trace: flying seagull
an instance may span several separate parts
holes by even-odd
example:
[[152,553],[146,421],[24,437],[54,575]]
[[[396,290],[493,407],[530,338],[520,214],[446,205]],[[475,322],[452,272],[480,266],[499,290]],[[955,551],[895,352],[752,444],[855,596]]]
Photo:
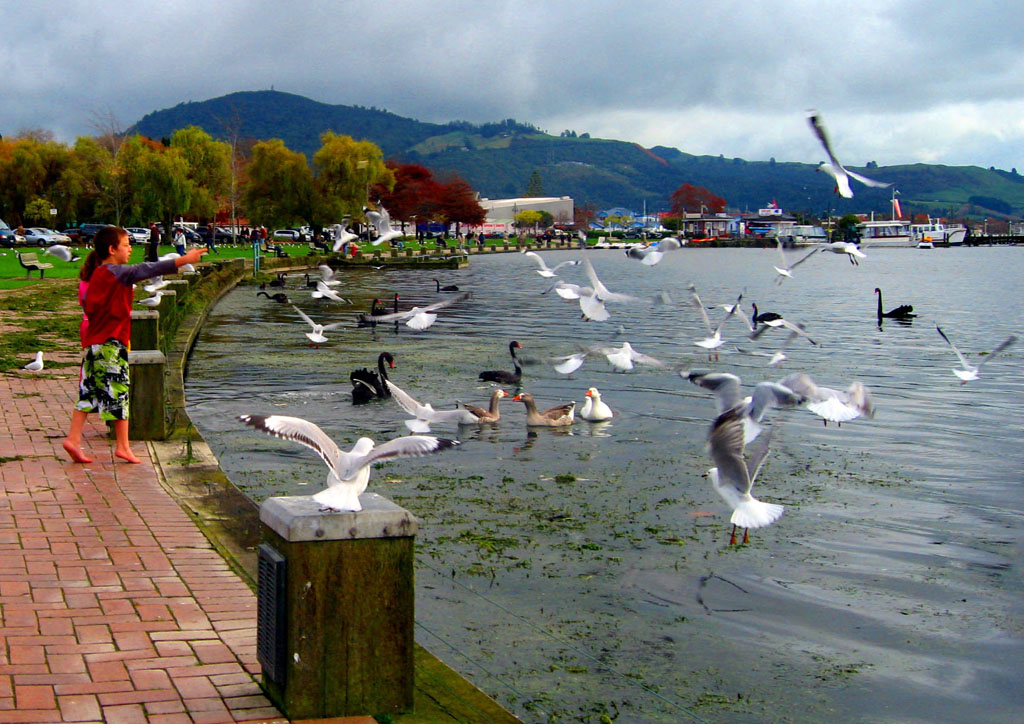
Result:
[[829,159],[829,163],[824,163],[818,168],[834,178],[838,192],[845,198],[853,198],[853,193],[849,181],[851,177],[868,186],[878,188],[889,187],[891,183],[879,182],[845,169],[834,154],[822,121],[816,111],[810,111],[808,119],[813,131],[823,147]]
[[328,341],[323,332],[341,327],[342,323],[335,323],[324,325],[316,323],[296,306],[292,305],[293,308],[302,319],[310,325],[313,331],[304,333],[312,344],[318,345]]
[[1017,337],[1013,334],[1005,340],[985,357],[975,365],[970,364],[964,356],[959,350],[949,339],[940,327],[936,324],[936,328],[941,337],[947,342],[958,358],[963,368],[964,369],[952,369],[953,373],[960,379],[962,385],[970,381],[978,379],[981,367],[988,361],[1017,342]]
[[553,267],[549,267],[545,262],[540,255],[535,252],[524,250],[522,253],[526,256],[532,258],[538,264],[539,269],[535,270],[538,275],[547,278],[551,278],[556,276],[556,271],[562,267],[581,264],[581,260],[577,259],[567,260],[560,263]]
[[276,415],[241,415],[238,420],[256,429],[271,435],[296,442],[315,451],[329,468],[326,488],[313,496],[314,500],[329,509],[343,511],[358,511],[362,509],[358,496],[366,489],[373,463],[389,458],[427,455],[460,445],[459,441],[431,436],[408,436],[392,439],[378,446],[369,438],[361,437],[349,452],[341,451],[333,440],[316,424],[300,418]]
[[446,300],[422,307],[415,307],[406,311],[380,315],[360,314],[358,318],[362,323],[385,323],[391,321],[406,320],[406,326],[418,331],[426,329],[433,325],[437,318],[436,311],[471,297],[471,292],[464,292]]
[[730,521],[733,527],[729,545],[736,545],[736,527],[744,528],[744,544],[749,542],[749,529],[764,527],[776,521],[783,514],[784,506],[760,501],[753,497],[750,492],[769,450],[769,435],[765,435],[746,460],[743,455],[745,449],[742,411],[734,408],[726,411],[717,417],[712,426],[709,437],[710,455],[716,466],[707,471],[714,490],[727,502],[732,511]]

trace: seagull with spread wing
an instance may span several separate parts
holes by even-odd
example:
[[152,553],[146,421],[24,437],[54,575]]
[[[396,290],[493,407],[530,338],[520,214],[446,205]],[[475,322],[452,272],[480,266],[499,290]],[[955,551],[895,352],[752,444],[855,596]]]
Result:
[[816,111],[810,111],[808,119],[812,129],[823,147],[829,159],[829,163],[823,163],[818,168],[832,176],[835,181],[836,188],[841,196],[845,198],[853,198],[853,192],[850,186],[849,178],[853,178],[869,187],[880,188],[889,187],[890,183],[880,182],[861,175],[844,168],[834,154],[823,124],[820,117]]
[[391,221],[389,213],[383,206],[378,204],[378,210],[373,210],[368,207],[363,207],[363,213],[367,220],[376,230],[377,236],[371,243],[376,246],[401,236],[401,231],[391,227]]
[[291,305],[298,315],[311,326],[312,332],[306,332],[305,335],[310,341],[312,345],[319,345],[328,341],[323,332],[342,327],[341,323],[335,323],[324,325],[315,322],[295,305]]
[[744,544],[749,543],[749,529],[764,527],[776,521],[783,514],[784,506],[759,501],[750,494],[752,488],[769,450],[769,435],[764,435],[745,459],[743,415],[740,410],[733,408],[725,411],[714,420],[709,437],[709,448],[711,457],[716,466],[707,471],[714,489],[727,503],[732,510],[730,521],[733,525],[729,545],[736,545],[736,528],[744,528]]
[[940,327],[936,324],[936,329],[940,335],[952,349],[958,358],[961,364],[963,369],[952,369],[953,373],[960,379],[962,385],[979,378],[980,370],[984,364],[1003,351],[1016,343],[1017,339],[1016,335],[1011,335],[985,357],[975,365],[970,364],[957,347],[952,343]]
[[471,296],[471,292],[465,292],[439,302],[422,307],[416,306],[409,310],[387,314],[377,315],[359,314],[359,321],[367,323],[373,322],[379,324],[391,321],[406,320],[405,324],[412,329],[419,331],[425,330],[434,324],[437,319],[436,311],[465,300]]
[[408,436],[392,439],[378,446],[371,438],[360,437],[349,452],[341,451],[334,441],[317,425],[301,418],[277,415],[242,415],[238,419],[249,426],[276,437],[296,442],[315,451],[328,467],[327,487],[311,497],[326,508],[339,511],[358,511],[362,509],[358,496],[366,489],[372,467],[376,462],[398,457],[423,456],[458,446],[459,441],[431,436]]
[[532,251],[524,250],[522,253],[526,256],[532,258],[538,264],[539,269],[535,270],[538,275],[547,278],[552,278],[556,276],[557,270],[565,266],[579,265],[582,260],[576,259],[566,260],[553,267],[549,267],[540,255]]

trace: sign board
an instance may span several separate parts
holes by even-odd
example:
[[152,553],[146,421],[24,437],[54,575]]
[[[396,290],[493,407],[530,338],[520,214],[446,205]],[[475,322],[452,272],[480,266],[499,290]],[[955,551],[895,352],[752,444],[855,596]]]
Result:
[[51,216],[56,216],[57,214],[57,209],[55,208],[50,208],[49,212]]

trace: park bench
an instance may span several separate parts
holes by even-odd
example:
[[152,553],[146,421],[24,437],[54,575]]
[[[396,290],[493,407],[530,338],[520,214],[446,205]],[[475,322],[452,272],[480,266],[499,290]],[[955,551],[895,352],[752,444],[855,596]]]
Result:
[[260,251],[265,255],[273,255],[279,257],[284,257],[288,256],[283,247],[279,244],[274,244],[268,241],[263,241],[260,246]]
[[18,253],[19,262],[22,267],[26,269],[26,277],[29,277],[32,271],[39,271],[41,279],[43,278],[45,269],[54,268],[51,263],[39,261],[36,253]]

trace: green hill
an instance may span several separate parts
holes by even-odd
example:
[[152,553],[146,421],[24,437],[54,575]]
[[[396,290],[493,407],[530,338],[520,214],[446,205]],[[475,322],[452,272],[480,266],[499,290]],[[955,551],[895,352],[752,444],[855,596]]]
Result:
[[[196,124],[222,140],[232,127],[243,137],[255,139],[281,138],[290,148],[311,157],[320,146],[320,135],[328,130],[372,141],[382,148],[387,158],[423,164],[442,177],[457,173],[485,197],[498,198],[523,194],[532,173],[538,171],[547,195],[571,195],[577,204],[603,208],[622,206],[653,211],[669,209],[669,195],[684,182],[703,187],[726,199],[731,209],[757,209],[774,199],[788,211],[818,215],[826,212],[889,212],[892,189],[872,189],[855,184],[855,199],[841,199],[833,193],[833,181],[812,164],[691,155],[674,148],[658,147],[648,149],[627,141],[548,135],[531,125],[510,120],[479,125],[456,121],[446,124],[424,123],[375,108],[324,104],[297,95],[273,91],[249,91],[200,102],[189,102],[148,114],[129,129],[155,138],[169,137],[177,128]],[[874,178],[890,182],[899,190],[903,212],[951,216],[1020,216],[1024,211],[1024,178],[1015,172],[975,167],[918,164],[852,169]]]

